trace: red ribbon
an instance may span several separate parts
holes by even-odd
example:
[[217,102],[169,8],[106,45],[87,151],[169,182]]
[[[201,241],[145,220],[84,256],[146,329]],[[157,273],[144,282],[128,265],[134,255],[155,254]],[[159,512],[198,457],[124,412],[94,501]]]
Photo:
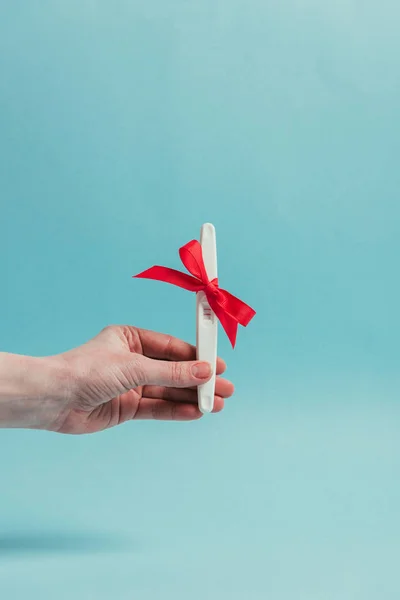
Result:
[[222,325],[233,347],[235,347],[238,325],[247,326],[256,313],[252,308],[225,290],[219,287],[217,277],[210,282],[205,268],[201,245],[197,240],[192,240],[178,250],[182,262],[191,275],[169,268],[161,266],[154,266],[133,277],[157,280],[172,284],[192,292],[204,291],[210,306]]

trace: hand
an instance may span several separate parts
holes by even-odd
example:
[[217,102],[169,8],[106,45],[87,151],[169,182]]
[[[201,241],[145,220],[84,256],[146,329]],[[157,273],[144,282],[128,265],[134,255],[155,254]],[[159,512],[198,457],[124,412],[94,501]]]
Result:
[[[185,421],[199,419],[202,415],[197,405],[197,386],[211,378],[210,364],[196,361],[196,347],[170,336],[127,326],[108,326],[85,345],[55,357],[63,362],[69,381],[69,397],[59,417],[47,428],[63,433],[79,434],[99,431],[133,419],[155,419]],[[217,360],[214,412],[222,411],[224,404],[224,399],[232,395],[234,390],[232,383],[220,377],[227,367],[222,360]],[[197,373],[191,370],[197,366]]]

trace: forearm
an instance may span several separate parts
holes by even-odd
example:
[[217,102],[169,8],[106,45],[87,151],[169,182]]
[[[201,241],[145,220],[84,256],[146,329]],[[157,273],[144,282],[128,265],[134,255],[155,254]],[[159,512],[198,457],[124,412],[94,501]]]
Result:
[[58,361],[52,357],[39,358],[5,353],[0,353],[0,428],[28,428],[43,429],[52,428],[62,414],[67,401],[67,380],[63,375],[63,371]]

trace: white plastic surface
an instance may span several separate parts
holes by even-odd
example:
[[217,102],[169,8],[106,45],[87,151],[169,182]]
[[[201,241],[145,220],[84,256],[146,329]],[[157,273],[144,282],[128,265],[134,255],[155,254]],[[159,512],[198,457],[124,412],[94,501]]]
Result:
[[[204,292],[198,292],[196,295],[197,351],[197,360],[206,361],[212,365],[213,371],[213,376],[209,381],[202,385],[198,386],[198,405],[202,413],[207,413],[212,412],[214,405],[215,384],[216,378],[217,341],[218,321],[208,302]],[[205,266],[209,280],[216,278],[217,274],[216,236],[214,225],[207,223],[202,226],[200,238]]]

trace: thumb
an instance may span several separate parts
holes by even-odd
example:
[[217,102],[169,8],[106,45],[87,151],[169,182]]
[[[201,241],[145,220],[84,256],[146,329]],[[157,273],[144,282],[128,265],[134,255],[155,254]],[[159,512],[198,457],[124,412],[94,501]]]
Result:
[[151,359],[147,357],[141,357],[140,372],[136,378],[141,380],[137,385],[152,385],[183,388],[201,385],[210,379],[212,375],[212,367],[208,362],[196,361],[166,361]]

